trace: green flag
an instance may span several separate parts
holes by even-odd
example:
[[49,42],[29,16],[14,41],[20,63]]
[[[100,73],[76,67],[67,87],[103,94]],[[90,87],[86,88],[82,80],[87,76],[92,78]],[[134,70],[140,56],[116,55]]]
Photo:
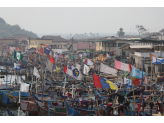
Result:
[[87,53],[91,53],[90,52],[87,48],[86,51]]
[[22,60],[23,56],[21,53],[15,51],[14,54],[14,58],[20,60]]
[[115,59],[115,56],[113,56],[113,59]]
[[74,59],[74,56],[72,55],[70,55],[70,59]]
[[126,70],[125,73],[124,72],[125,75],[125,79],[127,75],[127,74]]

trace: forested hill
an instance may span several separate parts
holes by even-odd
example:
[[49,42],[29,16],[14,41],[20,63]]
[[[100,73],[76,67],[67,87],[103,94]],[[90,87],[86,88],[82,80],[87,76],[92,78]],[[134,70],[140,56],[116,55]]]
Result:
[[38,36],[34,33],[32,31],[28,31],[20,28],[19,25],[13,25],[13,26],[8,24],[3,20],[5,19],[0,18],[0,38],[6,37],[10,37],[14,35],[26,35],[31,37],[32,38],[38,38]]

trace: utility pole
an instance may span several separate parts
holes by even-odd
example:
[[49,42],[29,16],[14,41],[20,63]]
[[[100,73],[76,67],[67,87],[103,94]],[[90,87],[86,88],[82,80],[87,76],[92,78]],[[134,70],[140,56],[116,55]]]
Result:
[[72,54],[73,52],[73,36],[72,38]]

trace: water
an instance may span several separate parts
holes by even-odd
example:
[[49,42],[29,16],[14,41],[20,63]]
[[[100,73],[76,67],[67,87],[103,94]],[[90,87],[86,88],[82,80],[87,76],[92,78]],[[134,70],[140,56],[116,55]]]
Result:
[[[6,75],[0,75],[0,76],[4,76],[5,78],[0,78],[0,84],[6,84],[5,80],[6,81],[6,76],[8,81],[9,81],[8,84],[10,84],[10,80],[11,80],[11,84],[15,83],[15,78],[17,82],[17,83],[21,83],[22,81],[21,80],[21,76],[14,75],[10,76],[12,75],[10,74]],[[7,107],[5,106],[0,106],[0,116],[7,116]],[[18,116],[18,107],[9,107],[10,111],[13,111],[16,116]],[[21,116],[25,116],[26,114],[21,110],[20,109],[20,114]],[[1,66],[0,67],[1,69],[5,69],[7,67]],[[22,78],[25,79],[25,77],[23,74]],[[9,69],[13,69],[9,66],[8,65]]]

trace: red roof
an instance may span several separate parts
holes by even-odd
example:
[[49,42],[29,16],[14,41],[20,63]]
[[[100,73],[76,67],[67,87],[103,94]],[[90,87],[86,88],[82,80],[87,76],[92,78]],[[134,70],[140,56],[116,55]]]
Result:
[[[74,47],[77,49],[96,49],[96,46],[91,43],[86,42],[84,43],[73,43]],[[90,46],[90,47],[89,48],[89,46]]]

